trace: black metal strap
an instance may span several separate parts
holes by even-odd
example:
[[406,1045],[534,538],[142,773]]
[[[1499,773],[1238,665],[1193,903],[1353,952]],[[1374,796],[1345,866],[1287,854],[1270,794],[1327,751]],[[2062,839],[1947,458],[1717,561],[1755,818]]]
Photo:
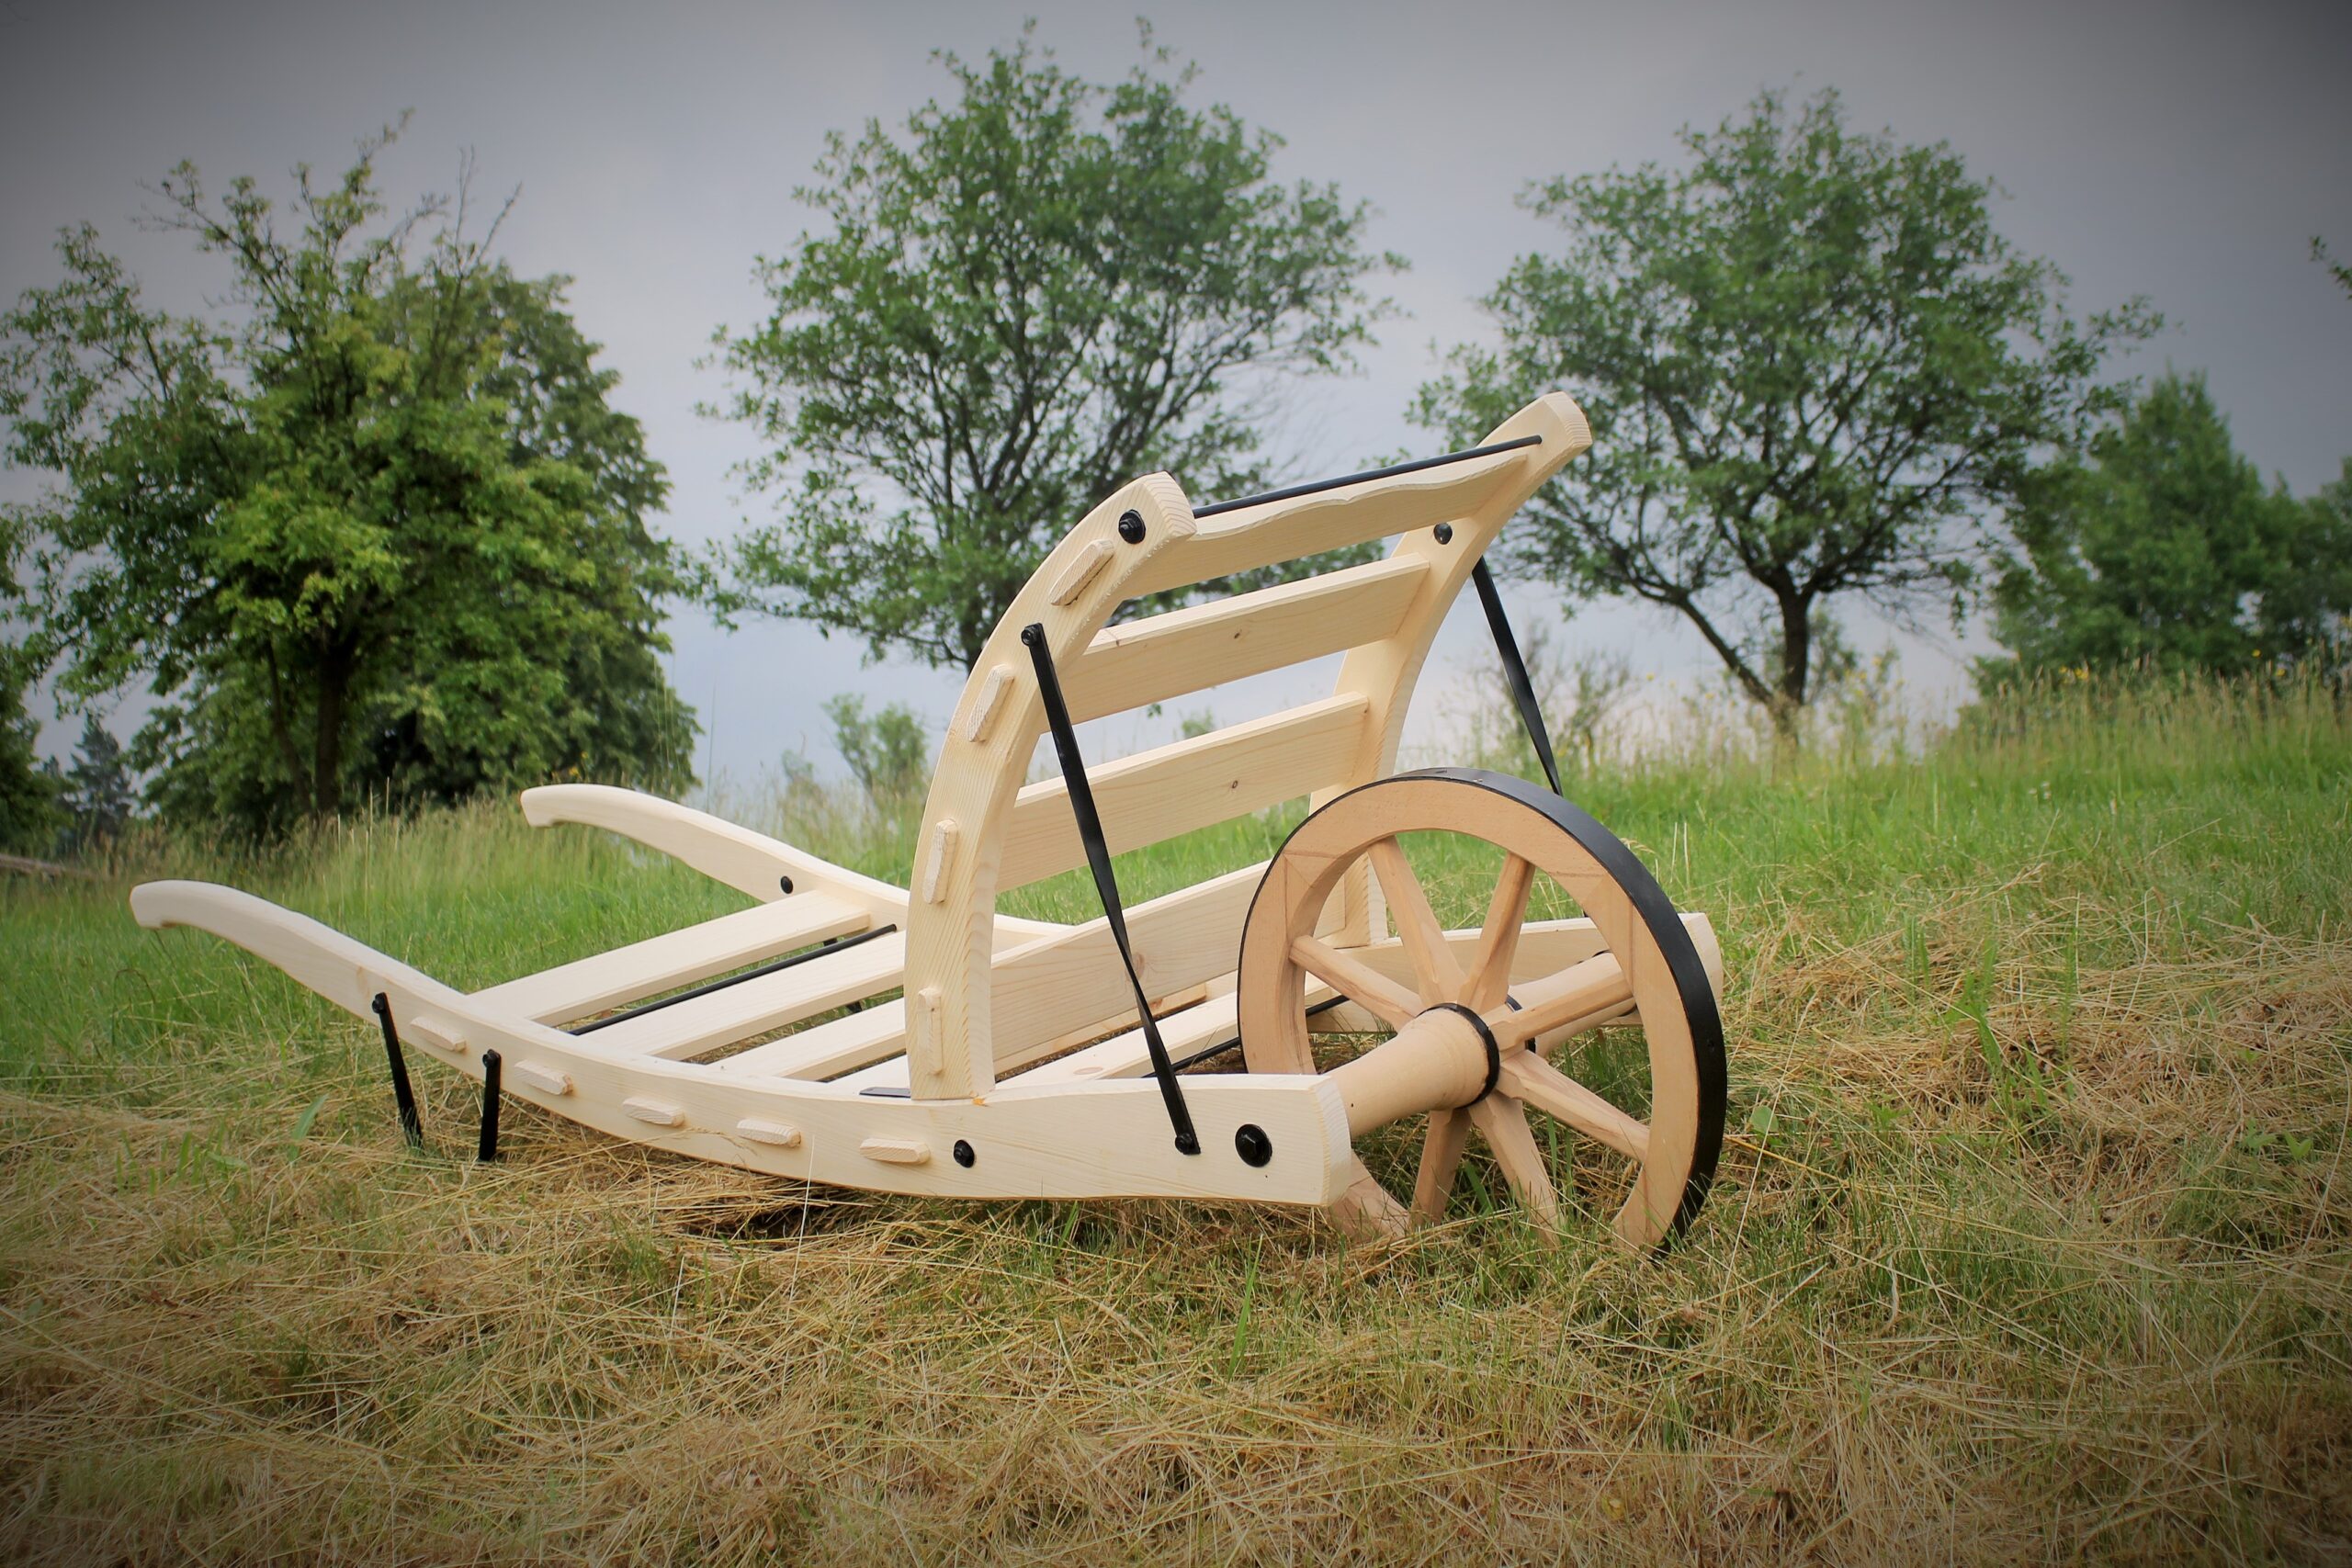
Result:
[[477,1158],[479,1163],[492,1163],[498,1159],[503,1057],[495,1048],[485,1048],[481,1056],[484,1071],[482,1104],[478,1140]]
[[1474,568],[1474,581],[1501,662],[1511,695],[1553,793],[1566,797],[1553,748],[1535,693],[1487,562],[1482,558]]
[[1405,462],[1348,475],[1306,483],[1255,495],[1244,496],[1193,509],[1194,519],[1205,518],[1248,507],[1302,497],[1369,481],[1420,471],[1543,444],[1541,434],[1532,434],[1431,457]]
[[379,991],[372,998],[371,1009],[379,1018],[398,1111],[405,1137],[412,1148],[422,1150],[424,1142],[420,1113],[413,1095],[388,995]]
[[1033,623],[1024,627],[1021,636],[1030,653],[1076,823],[1108,924],[1132,987],[1148,1053],[1175,1134],[1175,1147],[1185,1155],[1198,1155],[1200,1145],[1171,1060],[1163,1042],[1136,969],[1107,844],[1042,624]]

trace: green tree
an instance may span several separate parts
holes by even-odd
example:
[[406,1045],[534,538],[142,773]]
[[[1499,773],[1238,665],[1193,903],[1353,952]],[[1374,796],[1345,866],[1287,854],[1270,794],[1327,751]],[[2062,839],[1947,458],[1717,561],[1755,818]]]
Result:
[[2352,605],[2352,476],[2308,502],[2265,485],[2256,467],[2239,452],[2200,376],[2167,375],[2091,446],[2089,460],[2053,467],[2011,516],[2018,548],[2005,555],[1995,591],[1993,631],[2011,657],[1982,665],[1979,681],[2075,667],[2241,673],[2265,662],[2340,660],[2346,615]]
[[[62,818],[57,804],[59,785],[53,773],[42,768],[36,748],[39,726],[27,710],[26,694],[39,675],[36,660],[15,638],[0,635],[0,852],[33,852],[46,849]],[[17,571],[26,542],[22,521],[0,511],[0,629],[22,614],[24,595]]]
[[1481,432],[1534,391],[1558,385],[1577,394],[1594,424],[1595,449],[1548,486],[1498,554],[1504,571],[1553,583],[1569,596],[1624,595],[1670,608],[1696,628],[1742,693],[1768,708],[1786,737],[1815,684],[1824,633],[1841,601],[1860,598],[1902,621],[1966,592],[1988,545],[1980,520],[2015,496],[2041,449],[2076,441],[2116,396],[2094,379],[2113,347],[2154,330],[2154,319],[2138,301],[2079,325],[2062,308],[2063,278],[2049,263],[2024,256],[1993,228],[1987,186],[1944,145],[1919,147],[1847,129],[1838,96],[1826,91],[1793,111],[1771,92],[1712,131],[1683,130],[1688,164],[1552,179],[1531,187],[1521,204],[1567,231],[1565,254],[1523,255],[1483,302],[1500,335],[1498,345],[1456,350],[1448,374],[1421,389],[1417,416],[1460,437]]
[[1158,51],[1122,83],[1099,85],[1065,72],[1025,39],[976,65],[942,54],[959,95],[915,112],[899,136],[871,121],[858,139],[831,135],[813,186],[797,192],[830,221],[759,267],[774,312],[753,332],[718,337],[732,389],[719,412],[750,424],[768,450],[741,471],[751,489],[775,496],[783,519],[748,531],[707,562],[707,591],[723,617],[756,609],[861,637],[873,657],[897,648],[935,665],[968,664],[1043,555],[1082,513],[1131,477],[1164,468],[1205,498],[1257,488],[1265,479],[1260,398],[1279,376],[1342,369],[1388,306],[1363,292],[1366,276],[1404,263],[1363,249],[1367,210],[1329,186],[1277,184],[1269,172],[1280,140],[1220,106],[1196,109],[1186,99],[1193,73]]
[[836,746],[870,803],[884,810],[906,804],[928,785],[930,743],[918,716],[903,705],[892,703],[869,715],[861,697],[840,694],[822,705],[834,730]]
[[660,598],[674,582],[669,549],[645,527],[666,488],[633,420],[608,406],[615,381],[562,308],[566,278],[520,279],[466,231],[466,190],[390,220],[374,179],[383,132],[336,183],[319,186],[303,167],[286,219],[250,178],[214,201],[186,163],[165,178],[151,224],[221,260],[226,302],[198,320],[157,311],[87,225],[62,233],[62,282],[27,292],[0,321],[0,403],[10,461],[56,476],[48,496],[15,514],[37,537],[39,653],[62,664],[60,691],[78,701],[146,682],[164,698],[130,749],[168,817],[230,819],[259,830],[334,814],[355,797],[409,803],[571,773],[663,784],[685,777],[695,726],[662,678]]
[[71,852],[83,852],[118,839],[131,818],[136,795],[121,745],[93,712],[86,714],[72,765],[64,771],[66,792],[62,802],[68,817],[65,847]]
[[2311,244],[2312,258],[2322,265],[2347,295],[2352,295],[2352,265],[2336,262],[2322,236],[2313,236]]

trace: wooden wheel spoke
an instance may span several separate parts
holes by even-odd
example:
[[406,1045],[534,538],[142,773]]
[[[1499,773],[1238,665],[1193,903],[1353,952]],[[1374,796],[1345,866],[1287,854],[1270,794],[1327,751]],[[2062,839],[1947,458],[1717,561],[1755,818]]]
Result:
[[1333,1223],[1352,1240],[1372,1241],[1399,1237],[1409,1228],[1409,1216],[1405,1207],[1377,1181],[1358,1157],[1351,1160],[1351,1180],[1341,1195],[1327,1210]]
[[1638,1163],[1648,1159],[1649,1128],[1533,1053],[1524,1050],[1505,1055],[1499,1089]]
[[1533,874],[1532,865],[1517,854],[1507,855],[1487,912],[1478,944],[1468,965],[1469,982],[1466,1004],[1481,1011],[1503,1003],[1510,987],[1510,970],[1523,922]]
[[1397,840],[1392,835],[1371,843],[1369,852],[1382,889],[1394,915],[1399,936],[1413,966],[1424,1006],[1461,999],[1465,981],[1423,890]]
[[1521,1007],[1515,1011],[1504,1005],[1481,1010],[1498,1041],[1509,1044],[1540,1038],[1571,1024],[1593,1023],[1623,1009],[1634,997],[1618,958],[1604,953],[1547,977],[1517,987]]
[[1400,985],[1360,961],[1310,935],[1301,935],[1293,942],[1290,954],[1295,963],[1396,1029],[1401,1029],[1421,1010],[1421,1003]]
[[1468,1115],[1491,1146],[1498,1163],[1515,1194],[1546,1231],[1558,1224],[1561,1208],[1551,1177],[1519,1102],[1500,1093],[1487,1095],[1469,1108]]
[[1425,1136],[1411,1209],[1413,1218],[1426,1224],[1442,1223],[1472,1124],[1468,1113],[1459,1108],[1432,1112]]

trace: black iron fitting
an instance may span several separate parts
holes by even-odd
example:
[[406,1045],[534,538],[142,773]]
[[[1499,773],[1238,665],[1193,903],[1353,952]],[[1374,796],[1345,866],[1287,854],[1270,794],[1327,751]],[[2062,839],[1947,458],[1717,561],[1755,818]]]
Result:
[[1204,518],[1251,506],[1298,498],[1361,483],[1421,471],[1542,444],[1542,436],[1532,434],[1423,459],[1415,460],[1218,502],[1193,510],[1194,518]]
[[387,993],[378,992],[371,1001],[371,1009],[379,1018],[399,1116],[406,1140],[413,1149],[423,1150],[424,1143],[421,1117],[405,1065],[403,1054]]
[[1135,963],[1111,856],[1042,623],[1031,623],[1022,630],[1022,640],[1029,650],[1070,805],[1105,918],[1131,985],[1152,1066],[1173,1129],[1176,1148],[1189,1156],[1200,1154],[1200,1144],[1173,1065],[1161,1036]]
[[1487,1064],[1485,1082],[1480,1091],[1470,1103],[1476,1103],[1493,1092],[1498,1082],[1501,1069],[1501,1055],[1498,1042],[1483,1017],[1464,1003],[1444,1002],[1426,1010],[1454,1012],[1469,1021],[1483,1043]]
[[1487,564],[1482,557],[1474,569],[1473,580],[1501,662],[1511,696],[1553,793],[1565,797],[1551,740],[1531,681]]

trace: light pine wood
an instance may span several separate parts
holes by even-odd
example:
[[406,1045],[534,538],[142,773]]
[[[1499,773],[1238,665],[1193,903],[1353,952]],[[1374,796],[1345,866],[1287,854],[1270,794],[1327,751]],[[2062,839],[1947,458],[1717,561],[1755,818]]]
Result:
[[[144,926],[200,928],[254,953],[373,1027],[370,998],[385,992],[404,1032],[418,1013],[434,1013],[465,1033],[476,1049],[459,1056],[435,1052],[432,1057],[479,1081],[482,1049],[496,1049],[507,1062],[533,1061],[571,1079],[570,1093],[555,1094],[523,1074],[506,1074],[506,1092],[613,1136],[695,1157],[800,1179],[918,1195],[1045,1199],[1145,1196],[1234,1200],[1329,1207],[1357,1174],[1339,1092],[1320,1078],[1200,1077],[1186,1091],[1210,1153],[1190,1157],[1174,1151],[1156,1085],[1133,1079],[999,1089],[985,1102],[874,1100],[825,1084],[724,1077],[707,1066],[600,1053],[592,1036],[575,1037],[521,1018],[484,1014],[469,997],[310,919],[236,890],[196,883],[153,883],[133,891],[132,911]],[[979,1155],[970,1169],[943,1157],[918,1167],[884,1164],[860,1152],[865,1138],[905,1139],[940,1150],[967,1139]],[[1231,1152],[1233,1129],[1246,1122],[1263,1128],[1276,1151],[1268,1166],[1250,1168]],[[747,1115],[799,1128],[802,1142],[789,1149],[743,1136],[735,1129]],[[627,1108],[631,1100],[678,1120],[657,1125]]]
[[1136,574],[1130,592],[1137,597],[1362,544],[1479,513],[1503,496],[1523,489],[1526,474],[1555,457],[1541,448],[1522,448],[1369,483],[1240,509],[1205,521],[1179,547],[1164,552]]
[[774,974],[754,978],[610,1025],[585,1036],[606,1054],[681,1059],[702,1055],[873,996],[898,984],[903,972],[904,934],[893,932]]
[[[525,790],[520,797],[525,818],[534,828],[570,823],[605,829],[663,852],[718,882],[766,902],[780,898],[779,877],[791,877],[796,896],[817,892],[865,911],[872,924],[905,924],[910,897],[905,889],[849,871],[769,837],[696,810],[635,791],[594,784],[559,784]],[[1012,945],[1058,929],[1052,923],[1008,917],[990,925],[990,946]]]
[[[1476,565],[1503,526],[1561,468],[1589,448],[1592,437],[1583,412],[1564,394],[1554,393],[1534,401],[1495,428],[1477,445],[1487,446],[1537,434],[1542,444],[1497,457],[1498,482],[1481,493],[1464,491],[1431,499],[1437,512],[1423,509],[1394,547],[1390,559],[1419,559],[1427,569],[1419,592],[1392,636],[1351,649],[1335,679],[1334,694],[1361,694],[1369,703],[1363,748],[1339,784],[1318,794],[1311,804],[1319,807],[1345,790],[1394,773],[1407,711],[1431,642]],[[1359,867],[1339,888],[1343,904],[1337,934],[1348,943],[1366,942],[1384,933],[1380,892],[1366,867]],[[1438,540],[1434,524],[1449,522],[1450,538]]]
[[[1512,945],[1510,962],[1511,994],[1516,998],[1523,983],[1544,980],[1605,950],[1604,940],[1588,918],[1577,918],[1525,923]],[[1414,983],[1410,959],[1396,938],[1389,937],[1373,943],[1343,949],[1350,956],[1409,988]],[[1362,1008],[1344,1002],[1317,1015],[1313,1021],[1317,1032],[1363,1033],[1390,1027]],[[1686,911],[1680,918],[1709,972],[1716,996],[1722,995],[1720,950],[1706,915]],[[1466,972],[1477,975],[1476,954],[1487,933],[1480,928],[1449,931],[1445,940]],[[1538,1047],[1545,1049],[1581,1029],[1573,1024],[1538,1039]],[[1610,1013],[1609,1017],[1623,1016],[1631,1007]]]
[[1410,1211],[1413,1220],[1431,1225],[1442,1222],[1473,1123],[1465,1108],[1442,1109],[1433,1114],[1425,1134]]
[[1105,628],[1097,635],[1065,679],[1065,694],[1074,719],[1080,721],[1123,712],[1338,652],[1393,635],[1419,590],[1427,567],[1416,558],[1386,558]]
[[1534,870],[1529,862],[1516,855],[1507,855],[1484,919],[1478,943],[1466,963],[1458,964],[1459,970],[1476,979],[1464,991],[1464,999],[1475,1010],[1484,1012],[1504,1002],[1513,973],[1512,964],[1521,934]]
[[1486,1138],[1511,1190],[1539,1224],[1540,1233],[1549,1235],[1561,1220],[1559,1200],[1546,1162],[1535,1144],[1523,1111],[1517,1100],[1497,1092],[1467,1108],[1472,1123]]
[[[1133,999],[1106,919],[1099,919],[1008,952],[994,962],[992,996],[1001,1066],[1009,1073],[1035,1060],[1070,1031],[1123,1014],[1132,1019]],[[1262,868],[1251,865],[1129,909],[1128,927],[1147,993],[1159,1001],[1231,971],[1240,930]],[[904,1007],[893,1000],[728,1057],[726,1070],[820,1077],[866,1066],[908,1049]]]
[[[986,1096],[996,1081],[990,963],[997,950],[995,900],[1004,876],[1007,838],[1023,777],[1046,720],[1023,628],[1035,625],[1057,671],[1070,668],[1129,593],[1129,585],[1146,563],[1192,535],[1196,527],[1182,489],[1165,475],[1151,475],[1124,487],[1094,508],[1048,556],[1014,599],[980,653],[937,761],[919,842],[941,821],[956,822],[960,836],[938,900],[910,906],[905,976],[910,991],[932,990],[939,996],[938,1029],[918,1028],[909,1038],[912,1093],[920,1100],[970,1100]],[[1080,572],[1073,593],[1054,602],[1080,562],[1098,558],[1105,564]],[[1130,512],[1142,525],[1132,544],[1119,533],[1120,519]],[[999,668],[1014,671],[999,696],[987,691]],[[991,705],[995,717],[976,727],[970,716]]]
[[1600,1141],[1634,1161],[1642,1162],[1647,1159],[1648,1132],[1643,1123],[1558,1070],[1538,1054],[1523,1049],[1505,1055],[1502,1066],[1503,1088],[1515,1098],[1545,1111],[1576,1131]]
[[1369,848],[1370,859],[1396,926],[1398,938],[1411,962],[1423,1007],[1464,997],[1464,974],[1444,940],[1444,934],[1403,849],[1393,837],[1374,841]]
[[[1089,781],[1112,852],[1124,852],[1308,795],[1330,781],[1357,750],[1366,707],[1361,698],[1342,697],[1323,700],[1089,768]],[[999,886],[1015,887],[1086,863],[1064,782],[1056,777],[1022,789],[1003,837]]]
[[1519,1010],[1502,1009],[1496,1030],[1498,1041],[1507,1046],[1519,1046],[1589,1017],[1612,1015],[1633,1003],[1633,991],[1616,953],[1603,953],[1545,980],[1532,983],[1516,995]]
[[[985,647],[948,727],[905,891],[694,810],[630,791],[570,784],[526,792],[526,818],[617,831],[763,901],[758,907],[465,996],[303,917],[223,888],[156,883],[132,896],[141,922],[212,930],[361,1017],[379,993],[418,1053],[478,1078],[494,1049],[511,1094],[618,1137],[780,1175],[900,1192],[981,1197],[1195,1196],[1315,1205],[1357,1234],[1384,1236],[1442,1213],[1470,1130],[1479,1131],[1522,1205],[1548,1226],[1560,1199],[1527,1118],[1541,1113],[1634,1164],[1617,1232],[1636,1244],[1664,1235],[1694,1161],[1697,1074],[1683,993],[1626,893],[1545,808],[1455,779],[1385,779],[1436,626],[1502,523],[1589,440],[1580,412],[1556,394],[1529,406],[1487,439],[1540,435],[1542,444],[1199,518],[1167,475],[1140,479],[1102,502],[1047,556]],[[1176,1152],[1106,920],[1071,926],[998,916],[999,891],[1083,863],[1063,783],[1021,784],[1045,722],[1023,628],[1035,627],[1080,721],[1345,651],[1332,697],[1089,769],[1113,850],[1134,849],[1306,795],[1321,807],[1275,859],[1139,905],[1129,913],[1137,973],[1179,1058],[1241,1040],[1249,1071],[1186,1081],[1202,1152]],[[1477,931],[1442,930],[1396,834],[1468,831],[1508,856]],[[1541,1055],[1557,1039],[1632,1014],[1650,1044],[1653,1114],[1645,1124]],[[1401,536],[1389,558],[1112,627],[1117,607],[1151,592],[1388,536]],[[1430,1117],[1411,1211],[1371,1178],[1349,1140],[1402,1117]],[[802,947],[886,925],[897,931],[573,1035],[547,1027],[660,997]],[[1328,1074],[1316,1072],[1306,1009],[1345,998],[1328,1023],[1378,1023],[1396,1036]],[[1529,881],[1540,869],[1584,907],[1579,921],[1527,923]],[[1703,919],[1684,917],[1711,985],[1721,989],[1721,952]],[[1276,1151],[1264,1168],[1239,1160],[1233,1129],[1261,1127]]]
[[[1655,1244],[1668,1233],[1695,1165],[1702,1108],[1692,1024],[1657,937],[1634,911],[1629,895],[1580,842],[1535,805],[1462,776],[1408,774],[1352,792],[1306,818],[1271,865],[1245,930],[1237,984],[1237,1021],[1250,1072],[1272,1074],[1312,1071],[1305,996],[1311,977],[1336,984],[1379,1016],[1402,1008],[1394,981],[1370,982],[1369,950],[1330,946],[1312,934],[1332,894],[1360,863],[1374,863],[1401,928],[1395,946],[1421,987],[1414,1001],[1426,1009],[1498,992],[1490,976],[1447,964],[1458,947],[1430,917],[1395,840],[1400,833],[1453,832],[1482,840],[1549,876],[1576,897],[1604,949],[1554,974],[1510,983],[1513,998],[1477,1009],[1503,1052],[1504,1087],[1470,1107],[1471,1122],[1487,1139],[1521,1201],[1547,1223],[1556,1213],[1557,1195],[1542,1168],[1521,1098],[1634,1162],[1634,1179],[1615,1220],[1618,1235],[1636,1247]],[[1637,1010],[1651,1058],[1652,1110],[1645,1125],[1521,1047]],[[1506,857],[1489,910],[1522,908],[1521,874]],[[1482,932],[1472,953],[1508,974],[1524,938],[1488,942]],[[1433,1182],[1448,1162],[1442,1140],[1425,1143],[1425,1168]],[[1424,1012],[1399,1030],[1401,1041],[1438,1014]],[[1416,1206],[1426,1214],[1442,1207],[1417,1187]]]
[[1351,1136],[1360,1136],[1409,1115],[1466,1108],[1484,1093],[1489,1063],[1486,1047],[1471,1021],[1453,1010],[1436,1009],[1412,1021],[1389,1041],[1333,1070],[1328,1077],[1341,1090]]
[[492,1010],[512,1011],[539,1022],[562,1023],[678,988],[807,946],[867,930],[872,917],[865,910],[821,893],[801,893],[476,992],[475,1000]]
[[1402,1030],[1429,1002],[1341,950],[1332,948],[1310,933],[1295,937],[1291,950],[1293,961],[1302,969],[1348,996],[1391,1029]]

